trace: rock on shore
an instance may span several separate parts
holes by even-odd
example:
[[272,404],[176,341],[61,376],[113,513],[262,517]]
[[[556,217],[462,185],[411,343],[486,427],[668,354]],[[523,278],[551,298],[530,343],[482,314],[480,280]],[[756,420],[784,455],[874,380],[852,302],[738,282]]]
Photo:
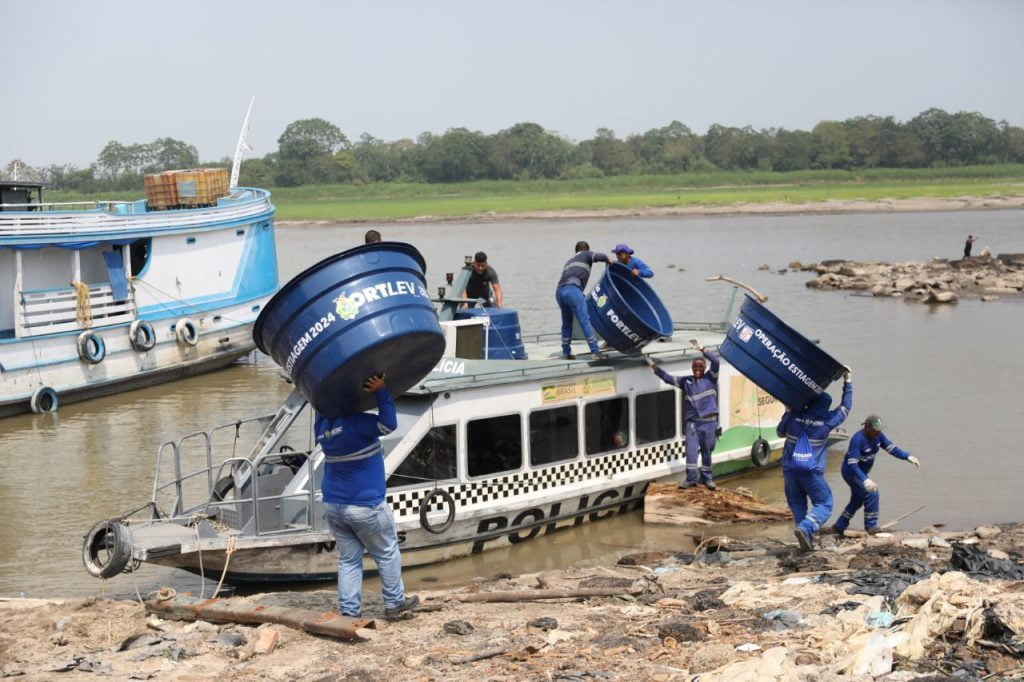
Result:
[[831,260],[809,265],[790,263],[791,268],[818,273],[817,277],[807,282],[806,287],[827,290],[841,289],[859,291],[882,297],[902,297],[910,301],[930,303],[954,303],[961,297],[976,297],[987,301],[1008,295],[1020,295],[1024,289],[1024,254],[1002,254],[998,256],[982,256],[953,260],[935,258],[926,263],[913,262],[899,263]]

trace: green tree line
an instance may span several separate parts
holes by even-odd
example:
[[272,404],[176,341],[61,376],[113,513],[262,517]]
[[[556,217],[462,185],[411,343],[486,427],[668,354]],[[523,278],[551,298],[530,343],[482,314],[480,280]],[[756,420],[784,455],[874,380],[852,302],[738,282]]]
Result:
[[[335,124],[321,118],[302,119],[289,124],[279,138],[277,151],[242,162],[241,184],[264,187],[401,182],[454,183],[477,180],[578,179],[640,174],[672,174],[723,171],[857,170],[879,168],[935,168],[1024,162],[1024,129],[971,112],[949,113],[934,107],[903,123],[889,117],[865,116],[839,121],[821,121],[811,131],[712,125],[703,136],[678,121],[621,139],[610,129],[599,128],[592,139],[574,142],[533,122],[519,123],[493,134],[453,127],[440,135],[425,131],[415,139],[384,141],[364,132],[354,144]],[[200,164],[195,147],[179,140],[160,138],[149,144],[107,143],[95,162],[84,169],[67,164],[35,169],[19,160],[20,177],[47,181],[59,188],[86,192],[141,188],[143,174],[177,168],[230,165],[230,159]],[[5,176],[10,177],[14,161],[7,165]]]

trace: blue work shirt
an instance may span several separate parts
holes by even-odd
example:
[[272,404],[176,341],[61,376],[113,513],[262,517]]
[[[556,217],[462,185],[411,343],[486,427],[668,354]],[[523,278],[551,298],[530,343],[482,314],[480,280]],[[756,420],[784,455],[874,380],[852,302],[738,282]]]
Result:
[[719,413],[718,398],[718,377],[720,364],[717,354],[710,350],[706,349],[702,353],[708,361],[709,367],[702,377],[698,379],[691,375],[677,377],[666,372],[659,367],[654,368],[655,373],[663,382],[680,388],[683,392],[683,415],[684,421],[690,421],[708,418]]
[[386,387],[375,392],[379,414],[361,413],[332,418],[316,414],[314,426],[317,443],[323,447],[325,463],[322,485],[323,501],[337,504],[373,507],[384,501],[386,492],[386,482],[380,437],[392,432],[397,426],[397,415],[394,403]]
[[801,434],[806,434],[816,458],[816,470],[820,473],[824,473],[829,434],[846,419],[852,407],[852,382],[844,382],[841,406],[831,411],[831,396],[825,392],[798,413],[787,410],[777,426],[777,434],[786,438],[783,449],[782,466],[784,471],[788,470],[796,443]]
[[635,269],[639,271],[639,276],[645,278],[653,277],[654,273],[642,260],[635,256],[631,256],[629,262],[623,264],[631,270]]
[[592,251],[582,251],[577,253],[565,263],[561,276],[556,289],[569,285],[577,286],[581,289],[585,289],[591,273],[591,267],[594,262],[611,263],[610,258],[606,254]]
[[906,460],[910,457],[910,453],[899,448],[880,431],[877,438],[871,438],[865,433],[864,429],[860,429],[850,440],[847,453],[841,467],[841,472],[844,478],[854,477],[863,482],[867,479],[875,460],[875,456],[880,448],[885,450],[898,459]]

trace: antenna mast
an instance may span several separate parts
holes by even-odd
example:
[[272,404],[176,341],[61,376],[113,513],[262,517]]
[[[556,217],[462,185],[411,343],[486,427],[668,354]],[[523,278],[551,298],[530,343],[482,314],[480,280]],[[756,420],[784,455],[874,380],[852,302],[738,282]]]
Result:
[[245,142],[249,130],[250,118],[255,100],[255,95],[251,99],[241,130],[234,157],[229,186],[233,188],[238,186],[240,167],[244,151],[252,151],[252,147]]

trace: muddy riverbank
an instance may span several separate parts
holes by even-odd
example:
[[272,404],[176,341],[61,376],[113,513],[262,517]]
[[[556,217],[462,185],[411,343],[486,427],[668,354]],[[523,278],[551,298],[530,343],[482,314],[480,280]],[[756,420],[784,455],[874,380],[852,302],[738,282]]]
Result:
[[[672,550],[640,553],[624,548],[615,561],[585,563],[561,570],[515,576],[495,575],[454,590],[420,592],[423,607],[413,620],[390,623],[381,620],[379,597],[368,594],[363,617],[378,619],[370,640],[340,642],[278,625],[244,626],[155,620],[137,601],[0,599],[0,675],[29,680],[84,679],[100,673],[109,679],[510,680],[710,680],[943,679],[1018,679],[1024,671],[1024,525],[1007,525],[956,533],[926,527],[919,532],[852,538],[822,537],[820,549],[805,555],[782,543],[705,538],[696,555]],[[331,611],[336,595],[332,589],[314,592],[283,592],[235,598],[253,604]],[[544,590],[592,590],[599,587],[618,596],[540,599]],[[507,602],[467,601],[492,598],[522,600]]]
[[559,220],[680,217],[747,215],[776,216],[857,213],[883,213],[940,211],[1024,209],[1024,197],[1010,197],[998,196],[984,197],[965,196],[953,198],[921,198],[869,200],[832,200],[798,203],[780,202],[644,207],[625,209],[598,209],[510,212],[489,212],[460,216],[440,216],[426,215],[394,220],[280,220],[275,223],[278,227],[321,225],[446,223],[532,220],[550,221]]

